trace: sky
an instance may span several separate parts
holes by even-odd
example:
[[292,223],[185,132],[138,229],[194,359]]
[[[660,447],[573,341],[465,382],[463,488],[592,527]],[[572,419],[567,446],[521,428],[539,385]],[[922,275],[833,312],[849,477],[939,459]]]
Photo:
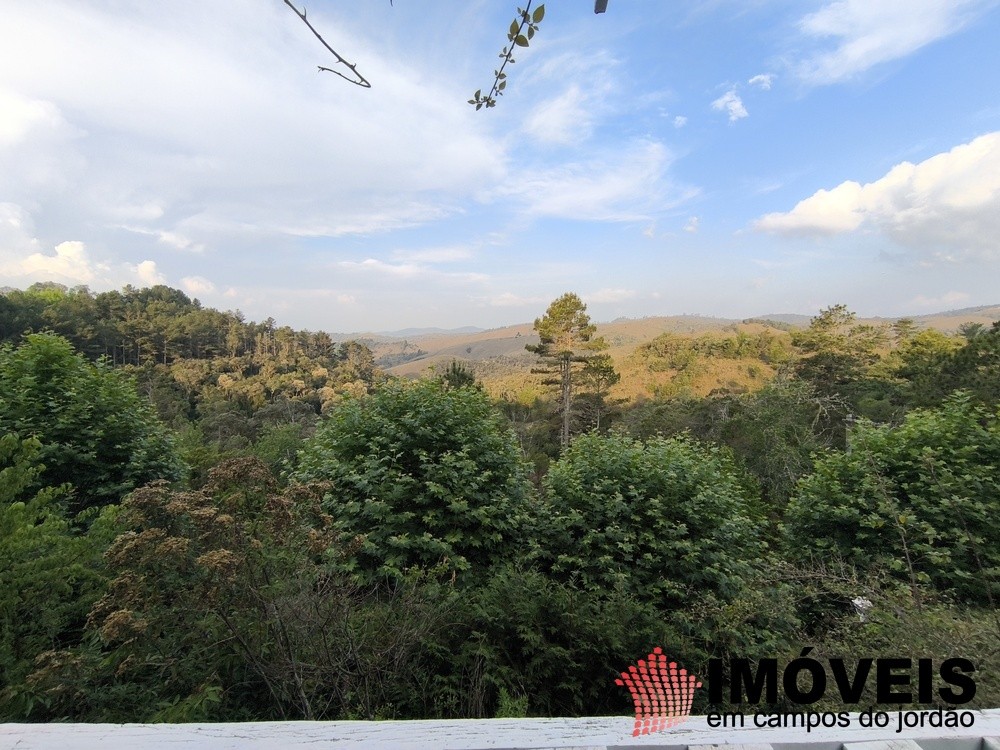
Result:
[[1000,0],[610,0],[607,13],[595,16],[591,0],[551,0],[529,48],[519,49],[496,107],[477,111],[466,102],[477,89],[488,89],[517,6],[500,0],[314,0],[306,5],[309,22],[373,85],[368,90],[316,69],[336,62],[282,0],[172,0],[168,3],[107,0],[0,2],[0,286],[26,287],[37,280],[87,286],[94,291],[167,283],[210,306],[303,329],[343,332],[470,326],[490,328],[532,320],[563,292],[579,293],[594,320],[690,313],[740,319],[770,313],[812,313],[842,303],[863,316],[913,315],[1000,302]]

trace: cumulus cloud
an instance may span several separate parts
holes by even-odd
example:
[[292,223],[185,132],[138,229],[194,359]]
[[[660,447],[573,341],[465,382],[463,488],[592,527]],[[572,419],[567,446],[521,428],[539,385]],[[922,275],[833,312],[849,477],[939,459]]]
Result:
[[770,90],[772,86],[774,76],[771,74],[759,74],[752,77],[748,80],[748,84],[752,86],[757,86],[764,90]]
[[200,276],[189,276],[181,279],[181,285],[184,290],[190,294],[207,294],[215,291],[215,286],[211,281]]
[[78,284],[87,284],[94,281],[98,270],[107,271],[106,265],[96,268],[90,262],[84,243],[77,241],[67,241],[56,245],[54,255],[46,255],[42,253],[35,253],[22,260],[19,265],[20,274],[35,278],[41,277]]
[[712,109],[727,113],[730,124],[740,119],[748,117],[749,114],[735,89],[731,89],[710,104]]
[[695,233],[699,230],[700,218],[697,216],[691,216],[687,221],[684,227],[684,231],[691,233]]
[[993,132],[917,163],[904,162],[894,167],[882,178],[867,184],[847,181],[829,190],[823,189],[798,203],[790,212],[766,214],[753,224],[756,230],[788,235],[833,235],[859,230],[877,232],[923,257],[938,260],[958,260],[969,257],[1000,258],[1000,132]]
[[[135,265],[127,264],[113,264],[105,260],[93,259],[84,242],[74,240],[61,242],[54,247],[52,253],[34,252],[26,254],[14,252],[6,248],[0,255],[0,274],[24,285],[41,281],[54,281],[69,285],[87,285],[99,289],[117,288],[129,283],[138,283],[145,286],[165,283],[164,277],[158,272],[154,261],[146,260]],[[30,244],[37,245],[37,240],[32,240]],[[3,222],[0,216],[0,229]]]
[[688,121],[688,118],[684,116],[679,115],[674,117],[673,124],[675,128],[679,129],[685,126]]
[[166,279],[158,270],[155,262],[151,260],[145,260],[131,267],[132,272],[145,286],[153,286],[166,284]]
[[146,260],[134,265],[105,257],[94,258],[83,241],[73,240],[60,242],[53,247],[52,252],[43,252],[41,242],[34,235],[34,224],[31,214],[21,206],[13,203],[0,203],[0,277],[6,277],[21,285],[37,282],[54,281],[69,285],[86,285],[99,289],[117,288],[129,283],[152,285],[165,283],[164,277],[158,272],[154,261]]
[[797,74],[806,81],[815,84],[827,84],[849,79],[878,64],[904,57],[937,40],[960,30],[980,11],[992,5],[991,0],[871,0],[836,0],[805,16],[798,23],[799,31],[809,39],[833,39],[833,47],[807,56],[797,64]]

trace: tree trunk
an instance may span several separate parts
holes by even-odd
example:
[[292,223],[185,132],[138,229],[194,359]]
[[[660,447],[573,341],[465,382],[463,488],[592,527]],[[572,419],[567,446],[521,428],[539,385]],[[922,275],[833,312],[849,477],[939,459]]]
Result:
[[572,361],[570,355],[565,355],[562,360],[561,364],[562,374],[562,408],[563,414],[561,438],[561,447],[564,449],[568,447],[570,439],[570,430],[572,373]]

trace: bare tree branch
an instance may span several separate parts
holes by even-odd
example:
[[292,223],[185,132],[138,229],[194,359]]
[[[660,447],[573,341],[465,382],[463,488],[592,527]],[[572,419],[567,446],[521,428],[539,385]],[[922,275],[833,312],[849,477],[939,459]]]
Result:
[[357,70],[356,65],[350,63],[332,48],[307,19],[306,9],[299,11],[290,0],[284,0],[285,4],[296,14],[330,53],[336,58],[337,64],[345,66],[350,70],[354,77],[346,75],[332,68],[317,65],[319,71],[331,72],[353,84],[366,88],[371,88],[370,82]]

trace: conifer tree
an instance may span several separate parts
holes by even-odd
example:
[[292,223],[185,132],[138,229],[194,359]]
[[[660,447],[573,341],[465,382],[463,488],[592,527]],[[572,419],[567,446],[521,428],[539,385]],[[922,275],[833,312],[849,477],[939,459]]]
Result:
[[575,365],[586,363],[593,354],[608,347],[603,338],[593,338],[597,330],[586,313],[586,306],[576,293],[565,293],[550,304],[544,316],[535,320],[534,327],[540,338],[539,345],[526,345],[526,349],[540,356],[547,368],[536,371],[556,376],[548,382],[560,385],[560,407],[562,422],[560,443],[564,449],[569,443],[573,391],[572,386]]

